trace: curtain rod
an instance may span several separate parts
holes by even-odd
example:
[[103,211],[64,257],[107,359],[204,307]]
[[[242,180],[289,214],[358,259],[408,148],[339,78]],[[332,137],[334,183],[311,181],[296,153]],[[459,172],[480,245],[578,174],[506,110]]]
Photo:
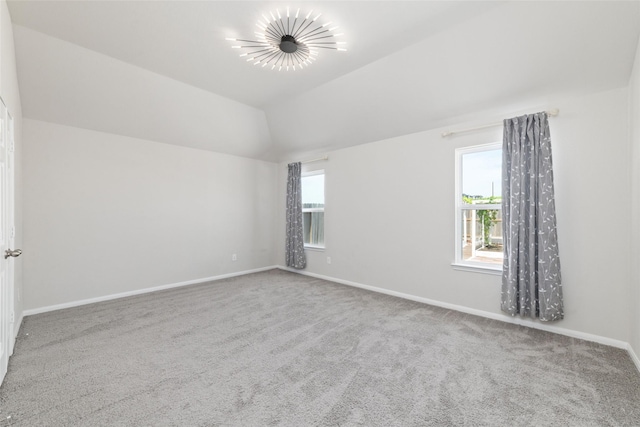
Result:
[[[454,134],[468,132],[493,127],[499,126],[503,125],[503,122],[497,122],[499,123],[494,123],[480,126],[471,128],[442,132],[441,135],[443,138]],[[547,111],[548,116],[555,117],[560,113],[558,108]]]
[[303,164],[310,163],[318,161],[321,161],[328,160],[328,156],[325,155],[324,157],[317,158],[301,161],[299,162]]

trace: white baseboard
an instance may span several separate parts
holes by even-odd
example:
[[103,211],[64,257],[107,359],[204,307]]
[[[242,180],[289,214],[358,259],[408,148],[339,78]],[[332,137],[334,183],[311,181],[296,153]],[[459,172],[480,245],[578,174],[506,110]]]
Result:
[[32,309],[24,310],[23,315],[24,317],[37,314],[79,306],[106,301],[133,296],[163,290],[175,288],[213,281],[260,272],[278,268],[277,266],[269,266],[260,268],[215,276],[204,278],[169,284],[109,295],[48,306]]
[[[364,289],[397,297],[436,306],[483,317],[491,319],[519,325],[554,333],[623,349],[630,350],[630,345],[626,342],[605,337],[545,324],[535,322],[520,318],[471,308],[407,294],[336,278],[294,269],[282,266],[278,266],[279,269],[346,285]],[[636,365],[640,372],[640,364],[635,356]]]

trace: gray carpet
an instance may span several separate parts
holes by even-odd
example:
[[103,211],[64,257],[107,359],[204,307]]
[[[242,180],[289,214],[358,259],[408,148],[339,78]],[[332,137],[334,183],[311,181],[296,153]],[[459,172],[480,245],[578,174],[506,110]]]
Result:
[[626,351],[400,299],[277,270],[27,317],[24,321],[5,381],[0,390],[0,426],[11,415],[10,425],[19,426],[516,426],[595,426],[640,425],[640,376]]

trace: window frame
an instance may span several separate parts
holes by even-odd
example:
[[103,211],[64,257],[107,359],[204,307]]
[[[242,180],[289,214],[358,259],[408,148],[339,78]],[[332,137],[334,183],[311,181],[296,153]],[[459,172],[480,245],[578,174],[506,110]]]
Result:
[[485,204],[469,205],[462,202],[463,193],[462,188],[463,180],[462,159],[464,155],[474,153],[499,149],[502,150],[502,142],[493,142],[489,143],[457,148],[455,150],[455,243],[454,248],[455,252],[452,264],[453,268],[457,270],[470,271],[496,275],[501,275],[503,266],[500,264],[494,264],[478,261],[472,261],[464,260],[462,252],[463,248],[462,243],[463,236],[462,223],[462,214],[464,210],[470,210],[496,209],[501,211],[501,204]]
[[[325,213],[326,203],[326,175],[324,169],[318,169],[316,170],[306,171],[301,173],[301,178],[309,177],[312,176],[323,175],[323,192],[325,196],[325,207],[321,208],[302,208],[303,217],[306,212],[323,212],[325,215],[323,218],[323,229],[325,229],[325,223],[326,213]],[[307,249],[321,251],[325,250],[326,246],[326,238],[323,245],[316,245],[308,243],[303,244],[305,250]],[[304,194],[302,196],[304,199]],[[326,236],[326,232],[324,235]]]

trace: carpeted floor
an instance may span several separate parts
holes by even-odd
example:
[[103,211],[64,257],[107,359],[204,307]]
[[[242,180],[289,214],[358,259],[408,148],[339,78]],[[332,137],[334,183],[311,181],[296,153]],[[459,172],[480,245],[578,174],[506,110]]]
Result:
[[27,317],[24,321],[5,381],[0,390],[0,422],[16,426],[524,426],[640,426],[640,376],[626,351],[473,316],[277,270]]

